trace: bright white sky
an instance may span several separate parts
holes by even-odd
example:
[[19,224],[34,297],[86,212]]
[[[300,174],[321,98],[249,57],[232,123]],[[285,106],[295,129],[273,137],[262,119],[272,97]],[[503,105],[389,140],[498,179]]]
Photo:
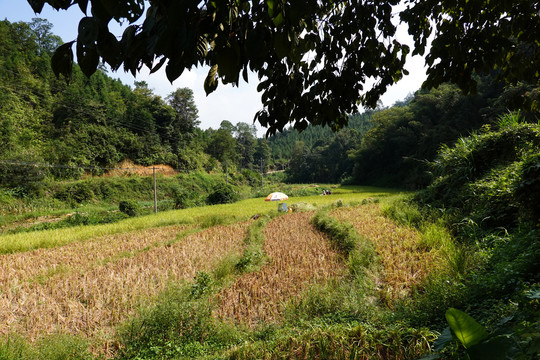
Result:
[[[165,67],[150,76],[146,67],[137,76],[136,81],[146,81],[155,94],[165,97],[178,88],[187,87],[193,90],[196,104],[202,129],[212,128],[217,129],[223,120],[227,120],[234,124],[241,122],[252,124],[255,113],[262,108],[259,94],[256,89],[258,83],[255,74],[250,75],[250,83],[241,82],[239,87],[220,84],[215,92],[207,96],[203,88],[203,84],[208,68],[199,68],[185,73],[171,84],[167,79],[164,71]],[[16,22],[20,21],[29,22],[35,17],[44,18],[54,25],[52,32],[61,37],[65,43],[76,39],[78,24],[83,15],[77,6],[72,6],[70,10],[57,12],[48,5],[45,6],[41,14],[36,15],[26,0],[0,0],[0,20],[6,19],[11,22]],[[409,94],[419,89],[426,76],[423,57],[409,57],[406,68],[411,73],[389,89],[381,99],[384,106],[391,106],[397,101],[402,100]],[[121,79],[123,83],[132,87],[135,80],[130,73],[124,73],[121,67],[117,73],[110,72],[109,76]],[[399,28],[398,33],[398,39],[403,42],[411,44],[405,28]],[[257,125],[259,137],[264,135],[265,129]],[[112,33],[121,34],[121,30],[116,31],[112,29]]]

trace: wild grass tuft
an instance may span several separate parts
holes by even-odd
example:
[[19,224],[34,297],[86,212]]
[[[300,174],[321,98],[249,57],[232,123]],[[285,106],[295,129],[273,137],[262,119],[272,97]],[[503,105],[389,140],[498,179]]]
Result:
[[384,215],[390,218],[400,224],[418,228],[424,221],[423,216],[421,212],[418,207],[405,199],[400,198],[395,201],[387,203],[381,208]]
[[323,210],[318,212],[312,220],[317,229],[327,234],[332,244],[340,251],[347,256],[350,270],[355,276],[365,272],[365,269],[372,269],[375,263],[376,255],[374,246],[366,239],[359,235],[352,225],[345,222],[341,222],[330,216],[327,211]]
[[450,233],[442,223],[438,222],[439,223],[425,223],[421,226],[421,230],[422,234],[419,242],[417,245],[419,249],[428,251],[432,249],[449,249],[452,245],[452,238]]
[[16,335],[9,335],[4,338],[0,340],[0,360],[13,360],[28,359],[31,352],[30,346],[23,338]]
[[224,225],[232,223],[236,220],[234,217],[226,216],[228,215],[216,214],[211,214],[209,215],[205,215],[198,218],[196,222],[199,223],[201,228],[207,228],[219,225]]
[[72,335],[64,334],[52,334],[39,339],[35,343],[31,343],[21,337],[10,335],[0,341],[0,360],[89,360],[96,358],[88,349],[88,344],[84,339],[76,337]]

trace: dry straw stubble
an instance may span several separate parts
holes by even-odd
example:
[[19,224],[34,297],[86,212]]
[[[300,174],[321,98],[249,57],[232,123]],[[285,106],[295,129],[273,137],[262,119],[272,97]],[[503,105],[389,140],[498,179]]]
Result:
[[413,286],[420,283],[430,272],[435,270],[442,254],[435,250],[427,251],[420,251],[418,245],[421,241],[421,234],[416,230],[412,228],[398,225],[382,215],[378,204],[370,204],[356,207],[343,207],[332,210],[330,215],[343,222],[351,223],[359,234],[373,242],[382,265],[380,284],[382,294],[384,299],[391,300],[408,295]]
[[[17,270],[9,277],[4,276],[1,286],[0,303],[0,333],[16,332],[30,339],[35,339],[42,335],[60,331],[92,338],[100,337],[104,339],[110,337],[114,326],[134,312],[140,304],[155,297],[172,281],[190,280],[199,271],[210,271],[219,260],[232,252],[241,254],[246,224],[236,224],[231,226],[218,226],[188,236],[176,243],[166,245],[183,228],[175,227],[155,229],[143,232],[117,235],[94,242],[74,244],[71,249],[59,248],[39,251],[47,252],[46,261],[33,263],[35,252],[7,255],[1,259],[5,264],[13,256],[21,257]],[[40,281],[30,281],[38,274],[60,265],[52,263],[56,253],[62,262],[61,266],[69,267],[69,271],[60,272]],[[88,255],[95,252],[114,256],[123,251],[132,251],[136,249],[145,251],[134,251],[133,256],[104,259],[108,256]],[[115,238],[121,238],[122,247],[115,247]],[[146,247],[157,243],[163,246]]]
[[310,222],[313,212],[288,214],[281,216],[268,223],[264,230],[265,241],[263,250],[269,259],[268,263],[258,272],[244,274],[235,281],[233,285],[224,289],[219,295],[219,305],[215,315],[221,318],[252,326],[262,321],[269,322],[281,320],[283,308],[287,301],[299,296],[306,287],[311,284],[342,276],[347,272],[340,254],[332,249],[328,240],[322,233],[318,232]]

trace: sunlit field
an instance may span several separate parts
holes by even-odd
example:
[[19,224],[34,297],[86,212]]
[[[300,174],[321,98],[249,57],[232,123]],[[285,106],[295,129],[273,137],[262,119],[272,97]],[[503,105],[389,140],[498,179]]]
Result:
[[[157,214],[127,219],[117,223],[92,226],[81,226],[64,229],[57,229],[0,236],[0,253],[10,253],[35,249],[60,246],[68,244],[72,242],[85,240],[100,236],[164,226],[184,224],[194,224],[199,223],[210,217],[217,216],[226,218],[228,222],[247,220],[254,215],[270,213],[278,210],[275,202],[265,202],[263,197],[245,200],[232,204],[217,205],[161,212]],[[365,187],[341,187],[334,190],[333,194],[328,196],[314,196],[291,198],[285,202],[289,205],[297,203],[306,203],[318,206],[322,206],[340,200],[346,203],[361,200],[365,198],[390,195],[387,190]]]
[[[405,296],[411,288],[427,275],[436,259],[436,252],[418,251],[419,232],[397,224],[381,215],[380,205],[400,195],[396,192],[373,188],[335,187],[331,195],[289,198],[286,202],[296,212],[278,214],[277,202],[265,202],[263,198],[250,199],[231,204],[200,207],[171,211],[128,219],[112,224],[77,227],[0,236],[0,280],[0,334],[16,334],[31,342],[52,334],[69,334],[88,341],[91,352],[111,358],[123,347],[115,333],[119,325],[137,317],[139,309],[151,307],[170,286],[187,286],[201,274],[215,274],[217,286],[210,297],[213,317],[218,321],[236,326],[255,329],[264,324],[279,324],[286,321],[285,312],[292,314],[303,306],[303,297],[318,287],[322,289],[330,284],[349,283],[351,278],[349,258],[332,244],[328,235],[318,230],[311,220],[319,209],[334,208],[329,214],[340,221],[352,224],[358,233],[374,244],[383,270],[375,274],[378,297],[389,304],[394,299]],[[246,264],[252,261],[253,253],[261,258],[253,269],[237,267],[242,261]],[[261,225],[259,235],[247,230],[257,224]],[[261,243],[253,243],[250,236],[259,236]],[[207,291],[206,284],[199,291]]]

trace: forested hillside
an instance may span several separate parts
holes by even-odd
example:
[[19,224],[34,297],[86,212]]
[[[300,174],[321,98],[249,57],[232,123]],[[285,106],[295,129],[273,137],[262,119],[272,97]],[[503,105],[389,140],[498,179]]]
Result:
[[[125,160],[141,165],[166,164],[178,170],[220,170],[225,163],[232,169],[260,166],[261,159],[266,168],[270,165],[269,146],[261,139],[257,139],[254,126],[244,123],[235,124],[224,120],[219,129],[201,130],[192,90],[185,88],[177,89],[164,99],[154,93],[145,82],[136,82],[132,88],[108,76],[104,70],[100,70],[88,79],[75,64],[71,79],[55,77],[51,69],[51,53],[63,41],[53,34],[52,25],[45,20],[36,19],[31,23],[11,23],[6,20],[0,22],[0,166],[9,168],[11,174],[19,173],[22,178],[39,181],[46,177],[78,179],[84,172],[99,174]],[[10,186],[14,183],[21,185],[20,179],[2,177],[0,183]],[[27,164],[40,164],[39,168]],[[18,189],[24,193],[30,189]]]
[[[195,166],[190,156],[179,157],[179,149],[191,144],[192,135],[198,122],[196,110],[181,114],[174,107],[174,102],[183,101],[193,104],[191,90],[180,89],[172,93],[166,101],[155,95],[141,82],[133,89],[107,76],[105,72],[99,71],[90,78],[86,78],[76,66],[69,82],[65,78],[56,79],[50,67],[52,46],[43,44],[58,44],[62,41],[51,33],[51,25],[45,21],[35,20],[31,24],[2,21],[0,25],[0,53],[2,92],[0,110],[2,117],[2,139],[1,158],[87,167],[110,167],[125,159],[130,159],[139,164],[166,163],[176,167]],[[65,173],[57,175],[70,176],[74,174]]]

